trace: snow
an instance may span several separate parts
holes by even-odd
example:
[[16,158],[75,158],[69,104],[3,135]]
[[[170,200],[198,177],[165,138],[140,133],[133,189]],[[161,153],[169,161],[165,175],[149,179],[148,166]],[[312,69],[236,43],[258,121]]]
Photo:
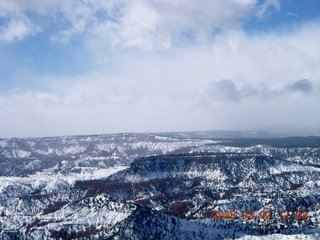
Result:
[[66,154],[75,154],[84,152],[86,149],[86,148],[82,146],[83,147],[77,146],[72,146],[68,147],[65,147],[63,151],[65,155]]
[[285,172],[305,171],[316,171],[320,172],[320,169],[316,167],[310,166],[305,166],[297,164],[287,165],[287,166],[282,164],[275,167],[271,167],[269,170],[271,174],[279,174]]
[[165,141],[163,140],[167,140],[170,138],[166,137],[155,135],[155,137],[154,135],[155,139]]
[[104,196],[98,196],[94,198],[90,198],[85,202],[71,203],[65,206],[56,212],[45,215],[42,221],[54,222],[58,222],[56,223],[51,223],[46,226],[47,228],[52,229],[57,228],[57,223],[62,221],[66,224],[89,226],[93,225],[97,226],[102,225],[107,225],[109,224],[114,225],[128,217],[132,212],[130,209],[126,209],[124,205],[120,203],[117,206],[114,202],[109,202]]
[[38,169],[40,167],[38,166],[42,164],[42,161],[37,159],[35,159],[35,160],[29,163],[25,166],[25,169],[32,170]]
[[91,168],[90,171],[84,171],[80,173],[70,173],[66,175],[65,174],[49,172],[38,172],[27,177],[12,177],[0,176],[0,195],[6,187],[10,185],[14,186],[23,184],[24,185],[32,186],[33,188],[37,188],[42,185],[46,187],[43,189],[47,191],[45,192],[50,192],[57,189],[59,185],[64,184],[62,185],[68,184],[67,185],[71,186],[78,180],[85,180],[98,179],[105,178],[113,174],[118,171],[124,170],[129,166],[117,166],[109,168],[101,169],[97,169]]
[[253,236],[247,235],[243,237],[237,238],[237,240],[294,240],[300,239],[303,240],[316,240],[320,239],[320,234],[318,233],[317,233],[313,235],[301,234],[294,234],[290,235],[278,234],[273,234],[265,236]]
[[[316,177],[320,170],[318,166],[319,158],[319,148],[298,148],[290,149],[259,145],[251,147],[229,147],[218,141],[195,139],[182,139],[158,136],[153,134],[146,135],[124,134],[75,137],[70,136],[65,137],[28,140],[23,145],[23,140],[0,140],[0,153],[8,165],[11,159],[21,163],[20,168],[24,175],[23,168],[35,172],[24,177],[14,176],[0,176],[0,211],[6,211],[6,216],[0,219],[0,239],[2,229],[21,229],[23,223],[32,224],[38,217],[42,222],[33,229],[34,239],[39,239],[38,231],[42,230],[50,237],[50,231],[60,229],[63,225],[68,224],[74,229],[85,229],[85,226],[93,225],[97,228],[111,225],[118,228],[117,224],[127,218],[134,212],[122,203],[117,204],[103,196],[85,197],[86,192],[71,188],[77,180],[105,179],[113,174],[112,180],[138,182],[153,179],[186,177],[191,179],[195,177],[202,178],[201,185],[197,185],[193,196],[182,200],[189,201],[194,201],[193,211],[204,207],[208,197],[201,189],[205,188],[212,189],[222,198],[226,190],[235,186],[244,189],[257,186],[261,182],[265,191],[269,190],[274,192],[264,196],[255,190],[247,194],[235,194],[232,198],[210,199],[209,205],[215,208],[227,209],[239,205],[248,209],[257,196],[261,196],[259,204],[270,207],[284,209],[286,203],[271,203],[275,198],[271,195],[278,191],[278,187],[269,183],[270,175],[279,175],[283,173],[300,172],[300,176],[293,174],[289,177],[273,176],[277,184],[290,189],[290,183],[304,183],[301,187],[294,190],[288,190],[289,194],[294,191],[298,199],[306,197],[312,201],[320,195],[320,180],[307,178],[309,173]],[[188,151],[196,153],[207,152],[214,154],[227,153],[225,165],[219,163],[209,164],[202,164],[196,161],[190,165],[179,159],[173,168],[171,164],[158,169],[154,167],[158,158],[150,158],[141,165],[137,171],[126,171],[134,158],[161,154],[184,153]],[[222,230],[215,227],[216,222],[207,220],[188,221],[176,218],[179,223],[180,239],[193,239],[190,233],[190,229],[195,229],[196,239],[205,236],[222,236],[229,231]],[[154,199],[160,194],[158,190],[152,187],[148,190],[143,189],[135,194],[134,198],[128,199],[127,203],[134,205],[135,200],[149,199],[155,195],[150,204],[153,210],[167,210],[166,206]],[[288,235],[276,234],[265,236],[243,236],[238,239],[320,239],[319,234],[308,235],[304,234]],[[315,227],[320,221],[319,202],[315,202],[308,214],[309,219]],[[267,157],[266,164],[272,164],[262,170],[255,166],[258,155],[270,156],[270,163]],[[236,153],[248,155],[241,164],[228,160]],[[60,208],[44,215],[43,211],[50,204],[62,204]],[[161,215],[169,218],[165,220],[158,218],[170,229],[171,215]],[[120,192],[108,196],[124,198],[127,192]],[[192,188],[193,181],[187,180],[180,185],[186,184],[185,188]],[[179,193],[179,186],[173,186],[170,191]],[[237,176],[240,180],[236,183],[232,181],[232,176]],[[251,171],[242,172],[245,168]]]
[[5,140],[0,140],[0,147],[5,148],[7,145],[7,141]]
[[30,156],[31,156],[31,152],[26,151],[22,150],[17,150],[16,153],[17,158],[26,158]]

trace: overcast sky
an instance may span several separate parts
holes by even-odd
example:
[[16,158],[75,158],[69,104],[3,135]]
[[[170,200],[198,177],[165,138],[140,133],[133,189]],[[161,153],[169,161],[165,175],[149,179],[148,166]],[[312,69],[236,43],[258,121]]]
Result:
[[55,0],[0,0],[0,137],[34,137],[81,134],[210,130],[265,130],[289,134],[320,134],[320,0],[115,0],[102,1],[98,0]]

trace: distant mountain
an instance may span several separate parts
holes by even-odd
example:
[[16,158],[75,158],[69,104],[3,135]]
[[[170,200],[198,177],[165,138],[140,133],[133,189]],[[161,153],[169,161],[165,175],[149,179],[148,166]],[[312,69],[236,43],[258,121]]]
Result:
[[218,138],[208,137],[211,133],[201,138],[199,133],[136,134],[122,134],[23,139],[0,139],[0,239],[208,239],[288,239],[292,238],[317,239],[320,233],[320,137],[272,138]]
[[209,131],[202,131],[182,132],[178,132],[160,133],[158,134],[165,136],[177,138],[184,138],[182,139],[189,138],[210,139],[221,139],[240,138],[259,138],[263,139],[270,138],[276,138],[285,137],[287,136],[271,133],[272,132],[262,131],[239,131],[215,130],[211,130]]

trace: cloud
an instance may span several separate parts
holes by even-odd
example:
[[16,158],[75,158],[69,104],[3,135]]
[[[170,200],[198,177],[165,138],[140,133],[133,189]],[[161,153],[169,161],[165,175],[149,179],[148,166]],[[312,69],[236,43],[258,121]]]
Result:
[[316,89],[314,86],[313,81],[306,79],[301,80],[293,81],[280,87],[279,89],[271,89],[267,86],[254,88],[251,86],[246,86],[239,90],[240,93],[242,98],[251,97],[263,97],[267,99],[276,98],[280,97],[284,95],[292,95],[296,93],[298,93],[302,94],[306,96],[311,95],[316,92],[320,93],[320,89]]
[[262,18],[268,17],[269,15],[267,11],[270,7],[272,7],[276,10],[278,11],[280,8],[280,0],[267,0],[263,2],[262,3],[262,4],[257,6],[256,9],[256,16],[261,19]]
[[207,95],[212,99],[216,101],[225,101],[238,102],[240,99],[240,95],[233,81],[229,80],[222,80],[218,81],[214,81],[210,82],[208,87],[206,90]]
[[5,26],[0,26],[0,41],[7,43],[9,43],[16,40],[20,41],[24,39],[25,37],[34,35],[41,30],[40,29],[40,28],[31,22],[27,17],[23,16],[18,16],[20,17],[15,17],[11,18]]
[[[37,1],[27,1],[15,0],[13,1],[6,1],[2,8],[2,12],[6,13],[11,12],[22,14],[31,11],[39,16],[50,16],[52,24],[58,24],[59,28],[51,35],[51,40],[61,42],[67,44],[75,37],[79,36],[93,38],[100,38],[111,47],[130,48],[132,47],[147,50],[167,49],[173,46],[179,45],[184,43],[186,39],[198,42],[208,42],[212,41],[212,30],[241,28],[241,19],[251,16],[257,11],[259,18],[263,17],[270,6],[279,7],[276,0],[266,0],[260,5],[254,0],[223,0],[209,1],[201,0],[196,2],[191,0],[157,1],[153,0],[149,1],[143,0],[132,1],[124,0],[102,2],[97,0],[83,1],[54,1],[47,0],[39,2]],[[15,14],[9,17],[11,21],[17,21]],[[36,25],[29,20],[26,26],[30,27]],[[50,26],[42,24],[44,28]],[[37,31],[29,31],[34,34]]]
[[273,89],[269,86],[261,83],[257,86],[253,86],[250,84],[245,84],[237,88],[235,81],[229,80],[211,81],[201,92],[203,96],[209,104],[222,103],[234,102],[235,103],[242,101],[246,101],[250,100],[257,101],[270,101],[273,99],[278,99],[284,97],[285,95],[290,96],[296,93],[302,94],[306,96],[310,95],[313,91],[318,93],[320,93],[320,89],[315,89],[313,82],[307,79],[297,80],[285,85],[279,87],[279,89]]
[[292,12],[288,12],[287,15],[288,17],[299,18],[297,19],[302,18],[300,16]]
[[289,85],[288,88],[289,90],[294,91],[300,91],[304,93],[308,93],[312,91],[313,89],[313,85],[311,81],[307,79],[302,79],[304,80],[299,80],[294,82],[294,83]]
[[[122,132],[184,131],[214,129],[248,130],[261,129],[270,130],[285,126],[290,130],[306,126],[315,132],[319,131],[320,114],[317,110],[319,101],[320,69],[319,21],[307,22],[287,32],[266,31],[248,35],[242,27],[242,19],[267,17],[270,11],[281,7],[277,1],[231,0],[211,1],[123,1],[33,1],[13,1],[5,8],[16,14],[6,15],[7,25],[3,25],[6,32],[10,22],[22,21],[26,28],[25,34],[12,34],[9,41],[21,40],[37,32],[29,31],[36,26],[42,31],[40,43],[45,46],[37,50],[37,44],[33,45],[36,54],[32,55],[36,66],[47,64],[53,71],[33,71],[29,65],[21,60],[22,55],[11,55],[11,66],[20,63],[19,67],[13,68],[13,77],[7,81],[17,82],[10,90],[0,90],[0,117],[0,136],[42,136]],[[60,71],[47,58],[58,60],[67,56],[75,56],[70,61],[81,61],[80,74]],[[48,54],[40,59],[43,63],[36,60],[42,51]],[[39,18],[32,18],[28,13],[32,11]],[[45,37],[51,38],[51,42],[41,41]],[[28,18],[18,18],[18,12]],[[19,76],[20,65],[24,71]],[[57,48],[62,56],[56,54]]]
[[0,8],[0,42],[5,43],[10,43],[13,41],[20,41],[29,36],[33,36],[40,32],[41,28],[36,24],[26,15],[25,11],[26,9],[21,9],[21,5],[20,7],[18,1],[2,1]]

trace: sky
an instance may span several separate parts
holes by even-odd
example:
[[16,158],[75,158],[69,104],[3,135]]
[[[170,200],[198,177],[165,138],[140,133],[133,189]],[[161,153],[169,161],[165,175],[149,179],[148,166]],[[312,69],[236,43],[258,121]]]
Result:
[[158,132],[220,130],[265,131],[289,135],[320,135],[320,0],[119,0],[55,0],[0,0],[0,138],[17,137],[33,137],[134,132]]

